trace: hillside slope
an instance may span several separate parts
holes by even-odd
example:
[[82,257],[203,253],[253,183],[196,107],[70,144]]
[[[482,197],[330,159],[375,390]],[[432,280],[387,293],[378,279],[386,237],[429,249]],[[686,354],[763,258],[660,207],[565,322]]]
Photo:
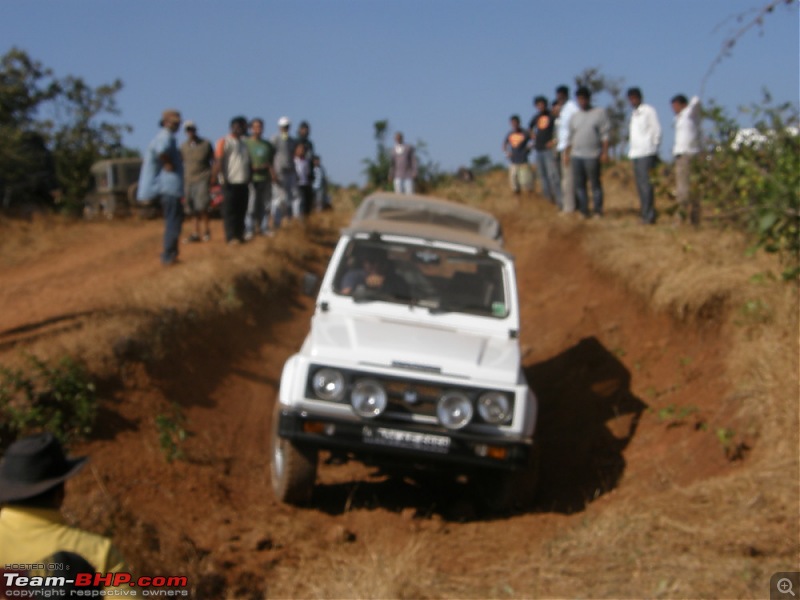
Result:
[[[607,175],[608,217],[602,221],[563,219],[540,197],[515,198],[506,191],[501,173],[472,184],[454,184],[437,194],[491,210],[502,219],[507,245],[518,261],[525,373],[541,402],[542,478],[538,502],[522,513],[502,517],[483,514],[452,487],[429,487],[387,478],[356,465],[324,464],[312,507],[298,510],[275,502],[269,486],[268,423],[283,362],[303,342],[314,301],[298,294],[302,270],[322,271],[339,229],[351,214],[352,198],[341,196],[334,211],[235,249],[223,245],[219,222],[209,244],[182,245],[182,264],[166,269],[157,264],[161,223],[130,221],[83,223],[40,220],[29,223],[1,221],[0,361],[24,365],[24,351],[51,358],[69,353],[83,358],[97,376],[103,400],[96,432],[74,451],[92,455],[92,467],[68,485],[67,515],[78,524],[112,535],[139,574],[188,575],[194,598],[328,597],[765,597],[772,572],[798,570],[797,295],[767,273],[777,270],[767,257],[745,258],[742,241],[733,234],[636,225],[633,196],[624,170]],[[166,423],[189,435],[185,441],[164,436]]]

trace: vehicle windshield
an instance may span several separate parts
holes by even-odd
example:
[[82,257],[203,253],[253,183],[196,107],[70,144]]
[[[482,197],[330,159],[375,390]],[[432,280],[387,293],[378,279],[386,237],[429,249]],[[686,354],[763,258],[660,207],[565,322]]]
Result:
[[351,296],[355,302],[380,301],[407,304],[429,309],[433,313],[457,312],[499,318],[507,316],[506,293],[502,262],[484,253],[473,253],[451,249],[371,239],[354,239],[348,244],[334,279],[334,290],[337,294]]

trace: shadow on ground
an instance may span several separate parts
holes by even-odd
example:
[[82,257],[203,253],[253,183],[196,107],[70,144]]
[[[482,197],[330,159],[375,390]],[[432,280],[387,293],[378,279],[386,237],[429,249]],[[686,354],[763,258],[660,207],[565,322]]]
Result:
[[630,374],[622,363],[595,338],[585,339],[551,359],[525,368],[526,376],[539,401],[538,439],[541,445],[541,464],[537,505],[542,511],[568,514],[583,510],[588,503],[615,488],[621,479],[626,465],[623,453],[635,434],[642,414],[648,405],[631,393]]

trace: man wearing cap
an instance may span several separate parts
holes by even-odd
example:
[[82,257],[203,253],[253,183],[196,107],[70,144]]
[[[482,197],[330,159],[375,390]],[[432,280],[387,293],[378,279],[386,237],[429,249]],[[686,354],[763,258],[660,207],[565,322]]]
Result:
[[181,123],[181,116],[177,110],[170,109],[164,111],[160,123],[161,128],[149,145],[144,156],[138,184],[137,199],[142,202],[159,202],[162,208],[165,224],[161,262],[165,265],[175,264],[178,257],[178,247],[184,215],[181,200],[183,192],[183,162],[176,140],[175,135]]
[[88,562],[97,573],[122,572],[128,570],[122,557],[109,538],[72,527],[66,524],[60,510],[64,497],[64,482],[75,475],[86,463],[87,457],[67,458],[58,440],[51,433],[41,433],[18,440],[11,444],[0,462],[0,533],[0,566],[18,564],[25,565],[40,564],[57,552],[67,552],[77,554]]
[[270,139],[275,150],[274,163],[274,169],[276,176],[276,182],[280,195],[273,204],[273,222],[276,230],[279,226],[285,209],[299,218],[300,205],[299,192],[297,186],[297,179],[294,161],[296,141],[289,133],[291,122],[288,117],[284,116],[278,120],[279,132]]
[[[187,137],[180,148],[185,170],[185,198],[187,207],[193,219],[193,231],[185,241],[189,242],[210,241],[209,213],[210,201],[209,183],[213,161],[213,149],[211,143],[197,134],[197,127],[193,121],[187,120],[183,126]],[[201,238],[201,220],[203,228],[203,233]]]

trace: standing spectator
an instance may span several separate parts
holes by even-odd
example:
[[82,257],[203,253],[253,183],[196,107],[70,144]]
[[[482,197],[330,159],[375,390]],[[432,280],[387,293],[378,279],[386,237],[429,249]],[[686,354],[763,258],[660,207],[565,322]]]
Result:
[[159,131],[149,145],[145,153],[138,183],[137,200],[148,202],[158,202],[162,209],[165,223],[161,261],[165,265],[171,265],[177,261],[179,252],[179,242],[184,215],[181,199],[183,192],[183,167],[182,158],[176,140],[175,134],[180,127],[181,115],[177,110],[170,109],[163,111]]
[[317,211],[327,210],[331,208],[330,198],[328,194],[328,185],[326,172],[321,162],[321,158],[318,154],[313,156],[313,180],[314,204]]
[[279,196],[273,203],[273,220],[275,229],[279,229],[284,209],[290,217],[292,213],[298,214],[299,208],[299,199],[297,187],[297,180],[294,162],[294,157],[296,141],[290,134],[291,120],[283,115],[278,121],[279,132],[270,140],[275,150],[274,169]]
[[658,164],[658,154],[662,133],[656,110],[651,106],[642,102],[642,94],[640,88],[634,87],[628,90],[627,94],[632,110],[629,127],[629,157],[632,162],[640,204],[641,223],[646,224],[653,224],[656,220],[653,185],[650,178],[652,172]]
[[308,157],[306,148],[303,144],[298,143],[295,148],[295,153],[294,162],[298,185],[298,191],[300,199],[300,206],[298,218],[302,218],[307,217],[310,213],[313,200],[312,177],[312,164]]
[[509,161],[509,181],[512,192],[518,195],[523,188],[526,192],[531,192],[533,188],[533,180],[528,161],[528,157],[533,144],[528,133],[521,128],[519,115],[511,115],[510,120],[511,130],[503,140],[502,149]]
[[606,109],[591,106],[591,92],[587,87],[581,87],[575,92],[580,110],[570,118],[567,151],[571,164],[579,211],[585,217],[589,217],[587,183],[591,186],[593,203],[593,216],[598,219],[603,215],[603,192],[601,180],[601,163],[607,162],[609,142],[610,122]]
[[304,120],[298,125],[296,143],[303,146],[305,149],[305,156],[309,161],[313,161],[314,151],[314,144],[309,138],[310,130],[310,126],[308,122]]
[[251,168],[249,152],[243,138],[247,130],[247,120],[241,116],[236,116],[230,122],[230,133],[217,141],[215,149],[215,160],[212,172],[212,182],[218,182],[222,185],[224,198],[223,205],[223,217],[226,242],[230,244],[238,244],[244,241],[245,220],[248,202],[248,187],[251,177]]
[[567,214],[575,211],[576,201],[574,182],[571,163],[567,150],[569,138],[569,126],[572,116],[579,111],[579,107],[575,100],[569,98],[569,89],[565,84],[556,88],[556,98],[558,106],[558,125],[556,129],[558,162],[561,169],[562,199],[562,213]]
[[275,179],[273,163],[275,151],[271,143],[263,138],[264,124],[262,118],[254,118],[250,122],[251,135],[245,141],[250,157],[252,178],[249,187],[248,204],[245,222],[245,238],[250,239],[257,233],[267,236],[269,229],[269,223],[272,195],[272,183]]
[[561,184],[555,152],[556,139],[554,132],[554,118],[548,107],[548,100],[542,96],[537,96],[534,100],[534,105],[538,112],[531,120],[529,127],[534,143],[534,148],[536,152],[537,169],[542,188],[542,193],[546,197],[560,209],[562,209],[562,197]]
[[22,564],[27,565],[41,563],[48,557],[60,552],[78,556],[90,564],[93,570],[102,574],[125,572],[129,570],[121,555],[109,538],[69,526],[60,512],[65,495],[65,482],[77,474],[87,461],[87,457],[67,458],[58,440],[51,433],[41,433],[17,440],[9,446],[0,464],[0,533],[0,565]]
[[690,180],[691,168],[693,160],[700,150],[700,132],[701,106],[699,98],[695,96],[688,102],[685,95],[679,94],[672,98],[671,103],[675,114],[674,121],[675,136],[673,148],[674,164],[676,183],[676,198],[679,208],[678,219],[683,220],[687,215],[692,225],[699,226],[700,218],[700,205],[698,197],[691,192]]
[[395,132],[395,141],[390,160],[389,180],[393,183],[395,193],[410,194],[414,193],[415,180],[417,176],[417,162],[415,148],[411,145],[405,143],[403,133]]
[[[193,218],[193,233],[185,240],[189,242],[210,241],[209,213],[210,201],[210,178],[213,160],[213,149],[211,143],[197,134],[197,127],[193,121],[187,120],[184,127],[187,138],[183,143],[180,148],[185,171],[185,186],[184,197],[189,213]],[[201,238],[201,220],[203,233]]]

